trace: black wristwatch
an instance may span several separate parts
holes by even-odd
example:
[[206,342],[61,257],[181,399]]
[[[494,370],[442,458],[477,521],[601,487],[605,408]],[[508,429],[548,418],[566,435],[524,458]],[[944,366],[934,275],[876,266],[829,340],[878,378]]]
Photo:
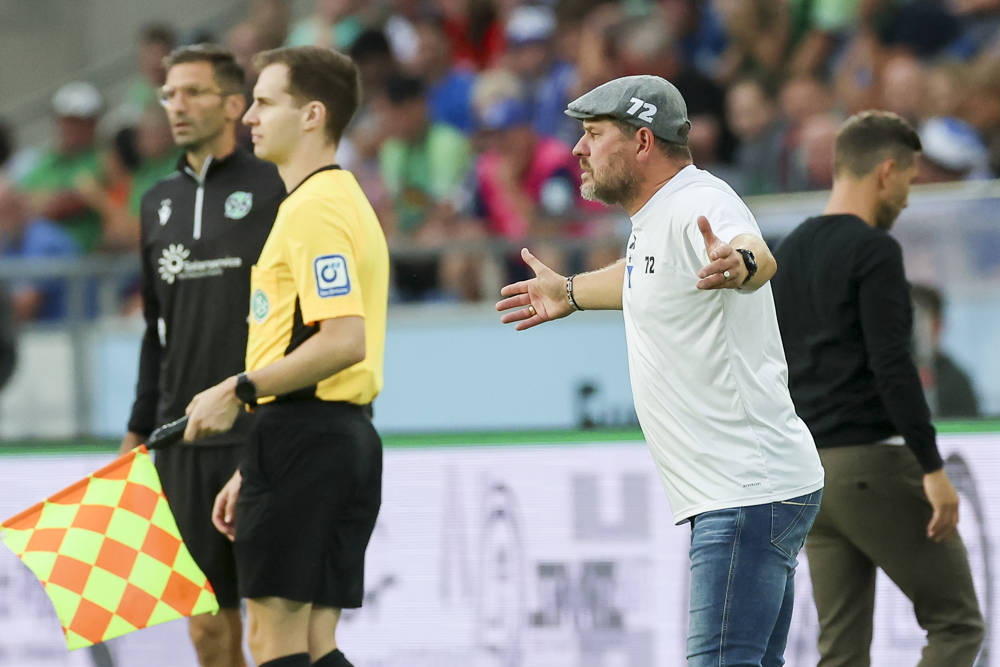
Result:
[[758,267],[755,257],[751,250],[742,248],[736,248],[735,250],[741,254],[748,272],[747,276],[743,284],[753,278],[757,271]]
[[235,396],[244,403],[252,406],[256,405],[257,393],[257,389],[253,382],[248,378],[245,372],[242,372],[237,375],[237,382],[235,390]]

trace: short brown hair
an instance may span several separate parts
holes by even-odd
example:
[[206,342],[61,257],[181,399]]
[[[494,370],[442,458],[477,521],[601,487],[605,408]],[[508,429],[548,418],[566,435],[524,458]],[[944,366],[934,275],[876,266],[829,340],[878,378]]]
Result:
[[199,44],[179,47],[166,56],[163,61],[164,68],[168,70],[176,65],[185,63],[206,62],[212,66],[214,79],[221,89],[230,93],[242,92],[245,84],[245,77],[243,69],[236,61],[232,53],[223,47],[212,44]]
[[838,132],[835,145],[834,168],[835,176],[847,174],[857,177],[867,176],[879,163],[891,158],[905,166],[911,165],[916,153],[922,150],[919,136],[906,120],[894,113],[886,111],[869,110],[856,114],[845,121]]
[[328,48],[304,46],[300,47],[285,47],[262,52],[254,56],[254,66],[259,71],[272,64],[284,64],[289,70],[288,93],[304,104],[309,101],[318,101],[326,107],[326,136],[333,143],[337,143],[358,107],[360,96],[360,82],[357,66],[349,56]]

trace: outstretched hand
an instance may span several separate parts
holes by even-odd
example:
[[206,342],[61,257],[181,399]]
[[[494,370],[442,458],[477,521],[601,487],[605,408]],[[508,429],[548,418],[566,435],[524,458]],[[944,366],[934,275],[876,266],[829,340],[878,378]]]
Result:
[[701,268],[697,275],[700,279],[695,286],[699,289],[706,290],[730,288],[738,288],[745,282],[748,272],[741,254],[735,251],[732,246],[716,237],[706,216],[699,216],[697,223],[704,240],[707,253],[710,263]]
[[515,329],[519,331],[527,329],[547,321],[561,318],[570,314],[573,310],[569,303],[566,292],[566,279],[548,267],[523,247],[521,257],[534,273],[534,278],[506,285],[501,290],[501,296],[506,297],[496,304],[497,311],[502,312],[501,322],[505,324],[517,322]]

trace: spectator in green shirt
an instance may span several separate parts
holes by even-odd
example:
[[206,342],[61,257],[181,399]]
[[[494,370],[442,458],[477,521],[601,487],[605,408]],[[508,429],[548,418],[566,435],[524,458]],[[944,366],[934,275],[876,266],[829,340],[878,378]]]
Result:
[[[457,215],[465,181],[471,169],[470,145],[464,135],[450,125],[429,121],[424,83],[418,79],[396,74],[388,80],[380,104],[388,137],[379,153],[379,170],[385,187],[393,203],[392,213],[382,221],[391,246],[395,248],[420,248],[441,247],[456,239],[475,237],[476,227],[461,222]],[[468,274],[459,279],[469,258],[464,255],[449,253],[438,258],[414,258],[398,259],[393,263],[397,296],[404,300],[436,298],[473,298],[459,283],[470,283]]]
[[53,96],[52,105],[57,121],[57,144],[41,156],[20,182],[20,187],[29,194],[33,213],[61,224],[85,253],[93,251],[99,244],[102,236],[102,221],[100,216],[89,204],[78,188],[79,180],[89,177],[100,181],[101,163],[97,146],[96,126],[104,103],[101,94],[91,83],[74,82],[63,85]]
[[286,40],[285,46],[322,46],[346,52],[363,30],[363,24],[358,14],[365,4],[357,0],[316,0],[313,12],[293,26]]

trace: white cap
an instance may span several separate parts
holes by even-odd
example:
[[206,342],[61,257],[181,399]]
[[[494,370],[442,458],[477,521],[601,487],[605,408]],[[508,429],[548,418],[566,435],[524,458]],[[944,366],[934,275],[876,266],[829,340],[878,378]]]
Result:
[[988,151],[977,131],[970,125],[955,117],[934,117],[926,120],[919,132],[924,156],[933,162],[949,170],[960,173],[977,173],[988,165]]
[[506,26],[506,36],[509,41],[515,44],[546,40],[550,37],[556,26],[555,16],[550,8],[542,6],[523,5],[514,9],[509,16]]
[[103,105],[103,97],[97,88],[91,83],[80,81],[74,81],[60,87],[52,97],[52,107],[57,116],[64,117],[93,118],[99,114]]

